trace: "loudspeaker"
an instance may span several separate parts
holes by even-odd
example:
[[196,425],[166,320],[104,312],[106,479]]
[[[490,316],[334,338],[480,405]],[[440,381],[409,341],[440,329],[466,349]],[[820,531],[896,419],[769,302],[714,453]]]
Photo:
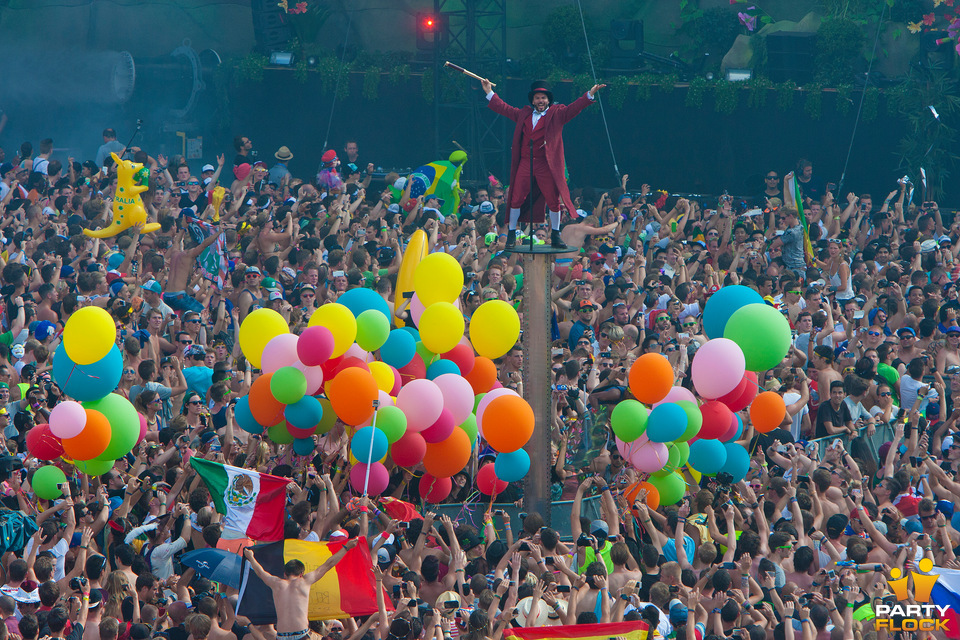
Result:
[[277,4],[275,0],[252,0],[251,4],[254,33],[258,49],[266,53],[279,49],[285,48],[295,35],[287,15]]
[[[924,68],[934,70],[948,70],[953,68],[955,53],[953,44],[948,33],[942,30],[922,32],[920,43],[920,63]],[[939,39],[943,39],[943,44],[938,44]]]
[[644,32],[643,21],[633,20],[610,20],[610,63],[613,68],[634,68],[638,66],[641,54],[644,49]]
[[792,80],[799,84],[804,84],[809,82],[813,79],[816,33],[785,32],[781,31],[766,36],[767,58],[767,74],[773,82],[781,82]]

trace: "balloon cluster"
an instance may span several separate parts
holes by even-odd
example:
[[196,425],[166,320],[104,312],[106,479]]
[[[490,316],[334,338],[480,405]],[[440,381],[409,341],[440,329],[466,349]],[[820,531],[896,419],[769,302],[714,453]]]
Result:
[[[292,335],[283,317],[271,309],[257,309],[245,318],[238,332],[241,349],[251,364],[264,372],[251,387],[249,395],[236,403],[235,414],[238,425],[249,433],[264,433],[276,443],[290,443],[300,456],[314,452],[314,435],[327,433],[338,419],[350,428],[351,486],[375,496],[387,488],[390,476],[384,463],[388,454],[399,467],[422,465],[426,473],[421,480],[422,496],[433,503],[446,498],[452,487],[451,478],[466,467],[480,432],[499,455],[496,480],[502,483],[521,479],[531,464],[522,448],[533,434],[534,420],[531,406],[513,391],[500,388],[493,360],[507,353],[519,339],[520,321],[514,308],[500,300],[483,303],[471,318],[469,339],[464,336],[465,320],[456,304],[463,287],[463,270],[454,258],[441,252],[425,256],[414,271],[414,293],[409,310],[417,326],[391,329],[389,304],[372,289],[350,289],[336,301],[317,308],[300,336]],[[479,489],[502,490],[502,484],[486,482],[478,476]]]
[[[130,452],[146,435],[146,421],[126,398],[113,393],[121,378],[123,366],[121,353],[115,344],[116,332],[114,320],[103,308],[92,306],[80,309],[70,317],[64,328],[63,341],[54,354],[52,375],[64,393],[75,400],[60,402],[51,410],[48,424],[38,424],[26,434],[28,453],[41,460],[53,461],[63,458],[74,463],[80,471],[92,475],[102,475],[112,468],[115,460]],[[33,479],[32,487],[39,498],[54,499],[61,495],[58,485],[65,481],[64,472],[53,465],[38,469]]]
[[709,340],[696,351],[691,367],[691,377],[697,396],[684,387],[674,386],[674,372],[668,359],[657,353],[646,354],[634,361],[629,374],[629,386],[635,398],[618,403],[611,415],[611,424],[620,454],[639,471],[651,474],[649,480],[631,486],[634,497],[642,487],[647,490],[647,503],[653,508],[660,504],[674,504],[682,498],[687,485],[678,470],[685,465],[700,474],[712,476],[722,472],[730,474],[735,482],[742,480],[749,470],[749,453],[738,442],[745,428],[738,412],[749,407],[750,422],[757,431],[765,433],[779,426],[787,414],[782,396],[774,392],[759,393],[756,373],[779,365],[790,348],[790,328],[785,318],[750,288],[737,285],[722,288],[708,300],[703,312],[703,325]]

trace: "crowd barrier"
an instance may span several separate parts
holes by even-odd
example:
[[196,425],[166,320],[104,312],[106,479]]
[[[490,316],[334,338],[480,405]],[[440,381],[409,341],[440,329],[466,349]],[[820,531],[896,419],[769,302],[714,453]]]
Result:
[[[875,459],[879,458],[879,447],[886,442],[892,441],[894,433],[894,428],[892,423],[884,423],[876,426],[876,432],[871,436],[864,435],[868,427],[860,429],[859,436],[863,438]],[[849,452],[851,438],[847,433],[842,435],[829,436],[808,441],[810,443],[815,443],[818,448],[818,460],[822,459],[828,446],[835,440],[839,439],[845,448]]]
[[[445,514],[460,524],[470,524],[483,531],[483,515],[490,506],[488,502],[478,503],[433,505],[430,509],[439,515]],[[572,540],[570,516],[573,506],[573,500],[554,501],[551,506],[551,519],[549,526],[558,532],[562,540]],[[525,511],[512,503],[493,503],[492,510],[502,510],[511,517],[511,527],[515,534],[522,528],[522,520],[520,514]],[[592,520],[601,519],[600,495],[582,499],[581,515]],[[502,519],[494,516],[494,523],[499,537],[503,540],[505,533],[502,528]]]

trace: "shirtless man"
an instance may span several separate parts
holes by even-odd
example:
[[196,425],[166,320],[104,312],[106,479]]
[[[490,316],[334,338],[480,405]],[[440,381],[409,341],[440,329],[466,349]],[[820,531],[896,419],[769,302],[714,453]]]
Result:
[[309,632],[307,616],[310,586],[319,580],[343,558],[347,552],[357,546],[357,539],[351,539],[314,571],[304,574],[304,564],[298,560],[290,560],[284,566],[284,578],[279,578],[266,572],[256,560],[250,548],[244,548],[244,555],[260,579],[272,590],[277,617],[277,640],[296,640],[308,636]]
[[616,230],[618,223],[614,222],[602,227],[595,227],[584,221],[576,223],[570,223],[563,226],[561,230],[561,239],[572,249],[571,253],[578,253],[583,244],[586,236],[593,236],[606,235],[612,233]]
[[196,244],[182,228],[177,235],[166,257],[169,262],[169,271],[163,301],[176,311],[194,311],[199,312],[203,310],[203,305],[186,291],[188,285],[195,270],[197,258],[204,250],[215,242],[219,236],[219,230],[208,237],[200,244]]
[[264,224],[256,239],[263,259],[267,258],[274,255],[278,255],[288,247],[293,239],[294,229],[292,212],[288,211],[283,220],[272,219],[268,224]]

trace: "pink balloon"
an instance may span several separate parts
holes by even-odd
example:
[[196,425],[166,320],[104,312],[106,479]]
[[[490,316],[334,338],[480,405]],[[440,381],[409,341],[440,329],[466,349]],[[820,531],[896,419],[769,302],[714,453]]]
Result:
[[424,439],[428,443],[438,443],[447,439],[456,427],[453,416],[446,407],[441,412],[440,416],[434,424],[420,432]]
[[354,342],[347,350],[344,355],[344,358],[354,357],[364,362],[372,362],[375,358],[368,352],[364,350]]
[[503,387],[490,391],[482,398],[477,406],[476,415],[477,423],[480,436],[483,436],[482,417],[487,406],[495,399],[501,396],[508,395],[520,396],[514,391]]
[[440,389],[443,395],[445,408],[450,410],[455,424],[460,424],[469,417],[473,410],[475,397],[470,383],[460,375],[449,373],[436,377],[433,381]]
[[389,393],[379,390],[379,409],[388,406],[395,406],[395,402],[393,397]]
[[264,373],[273,373],[285,366],[293,366],[299,362],[298,353],[298,336],[286,333],[277,336],[270,340],[264,349],[261,361],[261,368]]
[[147,433],[148,427],[146,417],[142,414],[138,413],[140,431],[136,445],[138,445],[143,442]]
[[[370,495],[378,495],[384,492],[389,484],[389,473],[384,465],[379,462],[373,462],[369,467],[369,477],[367,480],[367,493]],[[363,463],[356,463],[350,471],[350,482],[352,487],[358,492],[363,492],[365,479],[367,478],[367,465]]]
[[402,387],[397,397],[396,406],[402,410],[407,418],[407,432],[420,432],[433,425],[440,416],[443,409],[443,395],[439,388],[433,381],[424,379],[417,379],[409,381]]
[[731,422],[730,426],[726,432],[718,439],[722,442],[726,442],[735,436],[739,428],[739,421],[735,413],[731,413]]
[[637,440],[630,442],[626,442],[615,436],[615,441],[618,449],[623,459],[629,461],[634,453],[642,444],[648,440],[643,433]]
[[496,380],[493,385],[492,384],[491,390],[499,389],[503,388],[503,387],[502,383],[498,380]]
[[82,405],[77,402],[71,401],[65,401],[58,404],[51,410],[49,418],[49,424],[51,433],[60,438],[73,438],[80,434],[84,429],[86,422],[86,412]]
[[651,473],[661,470],[669,459],[669,453],[665,444],[647,441],[647,442],[638,447],[634,450],[630,460],[636,469],[642,472]]
[[324,373],[321,366],[307,366],[300,361],[296,361],[291,365],[295,368],[301,371],[304,375],[307,381],[307,388],[306,395],[313,395],[318,393],[323,384],[324,378]]
[[745,360],[743,352],[737,344],[731,340],[723,338],[716,338],[709,341],[697,350],[691,366],[691,376],[698,394],[702,397],[708,399],[714,399],[723,396],[732,391],[740,384],[745,372]]
[[673,386],[663,400],[652,405],[654,408],[662,404],[670,402],[676,402],[680,400],[687,400],[697,404],[696,396],[689,390],[680,386]]
[[319,366],[328,360],[332,355],[335,345],[335,341],[332,333],[327,327],[319,326],[313,326],[304,330],[299,337],[297,343],[297,351],[298,359],[307,366]]
[[392,365],[388,365],[394,377],[394,383],[389,395],[395,396],[398,394],[402,385],[402,379],[400,374],[397,368],[393,367]]

